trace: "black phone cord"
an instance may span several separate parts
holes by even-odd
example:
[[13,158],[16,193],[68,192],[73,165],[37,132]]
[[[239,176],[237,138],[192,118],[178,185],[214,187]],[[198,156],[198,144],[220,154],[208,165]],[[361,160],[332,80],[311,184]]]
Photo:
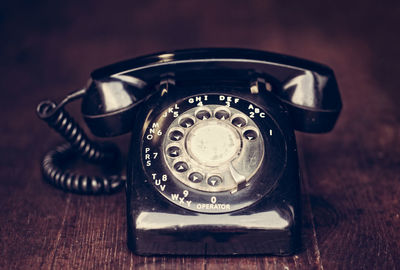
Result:
[[44,156],[41,166],[44,177],[53,185],[66,191],[83,194],[108,194],[113,193],[121,189],[125,181],[120,175],[104,176],[90,176],[62,169],[61,166],[79,155],[85,160],[92,163],[105,164],[114,164],[119,158],[120,154],[118,148],[113,144],[100,145],[92,141],[88,137],[80,127],[63,107],[67,102],[63,101],[58,106],[52,101],[47,100],[40,103],[37,108],[37,114],[43,120],[53,129],[68,141],[68,143],[63,144],[50,151]]

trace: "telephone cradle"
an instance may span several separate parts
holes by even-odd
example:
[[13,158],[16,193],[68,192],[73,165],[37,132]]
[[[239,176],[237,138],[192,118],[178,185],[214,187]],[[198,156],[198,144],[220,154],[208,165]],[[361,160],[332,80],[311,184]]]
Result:
[[[125,188],[127,207],[127,238],[129,248],[138,255],[254,255],[258,254],[287,255],[295,253],[300,247],[301,224],[300,175],[294,130],[315,133],[329,132],[333,127],[342,107],[337,84],[333,71],[328,67],[314,62],[278,54],[253,50],[220,48],[216,49],[196,49],[159,53],[120,62],[93,71],[88,86],[69,95],[58,104],[48,100],[41,102],[37,109],[38,115],[69,142],[45,154],[42,164],[43,177],[55,186],[67,191],[84,194],[97,194],[112,193]],[[126,178],[118,174],[91,176],[62,168],[64,163],[79,156],[88,161],[113,168],[118,167],[119,149],[111,144],[102,144],[92,141],[64,109],[65,104],[82,98],[82,115],[91,132],[98,137],[111,137],[132,132]]]

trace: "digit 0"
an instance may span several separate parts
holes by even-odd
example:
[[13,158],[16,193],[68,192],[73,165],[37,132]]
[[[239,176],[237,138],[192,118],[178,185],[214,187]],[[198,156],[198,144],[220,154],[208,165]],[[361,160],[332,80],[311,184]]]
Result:
[[211,203],[214,203],[212,204],[216,203],[217,199],[214,195],[212,198],[211,196]]

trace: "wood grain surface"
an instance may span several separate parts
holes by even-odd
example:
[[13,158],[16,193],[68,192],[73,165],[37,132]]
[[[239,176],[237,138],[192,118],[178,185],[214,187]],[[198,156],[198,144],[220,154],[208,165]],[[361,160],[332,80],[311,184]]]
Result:
[[[87,1],[10,1],[0,6],[0,102],[1,116],[0,135],[0,269],[287,269],[397,269],[400,264],[400,89],[399,19],[400,2],[336,1],[242,1]],[[125,195],[121,193],[111,196],[83,196],[65,193],[52,187],[42,180],[39,163],[43,153],[63,141],[35,116],[35,107],[38,102],[46,98],[58,100],[73,90],[84,86],[92,69],[127,58],[164,50],[200,47],[221,47],[225,46],[267,50],[306,58],[327,64],[335,70],[343,101],[344,107],[336,127],[331,133],[316,135],[297,133],[302,172],[303,230],[303,246],[297,255],[286,257],[142,257],[133,255],[126,247]],[[123,136],[117,140],[125,155],[130,136]],[[73,104],[67,108],[79,120],[79,104]]]

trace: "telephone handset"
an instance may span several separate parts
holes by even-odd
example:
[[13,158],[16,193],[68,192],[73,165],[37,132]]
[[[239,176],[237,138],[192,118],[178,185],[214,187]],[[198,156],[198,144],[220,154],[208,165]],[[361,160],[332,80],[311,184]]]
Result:
[[82,98],[82,114],[90,130],[95,136],[108,137],[132,132],[126,183],[128,230],[128,245],[135,253],[143,255],[166,254],[190,255],[291,254],[298,248],[300,235],[300,211],[299,174],[294,129],[312,133],[326,132],[332,129],[341,109],[341,100],[333,71],[327,67],[313,62],[266,52],[242,49],[191,49],[150,55],[114,64],[94,71],[88,86],[70,95],[58,105],[50,101],[41,102],[37,110],[40,117],[67,139],[69,143],[49,152],[43,160],[43,174],[52,184],[73,192],[94,194],[114,192],[126,182],[119,176],[92,177],[62,170],[62,163],[76,152],[88,160],[110,164],[118,158],[118,149],[109,145],[98,145],[89,139],[62,107],[72,100]]

